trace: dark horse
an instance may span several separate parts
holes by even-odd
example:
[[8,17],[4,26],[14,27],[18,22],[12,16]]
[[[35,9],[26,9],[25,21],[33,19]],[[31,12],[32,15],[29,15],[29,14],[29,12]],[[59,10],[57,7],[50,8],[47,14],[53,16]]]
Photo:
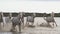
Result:
[[21,24],[22,22],[24,26],[24,20],[23,13],[18,13],[20,14],[16,17],[13,17],[12,21],[11,19],[12,23],[12,30],[15,30],[16,25],[20,26],[19,27],[19,32],[21,32]]

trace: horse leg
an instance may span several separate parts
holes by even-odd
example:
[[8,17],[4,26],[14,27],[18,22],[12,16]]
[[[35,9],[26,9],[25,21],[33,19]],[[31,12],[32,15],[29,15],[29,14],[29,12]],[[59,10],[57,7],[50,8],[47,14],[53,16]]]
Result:
[[48,24],[47,28],[48,27],[50,26],[49,21],[47,24]]
[[56,28],[57,26],[56,22],[53,22],[56,24]]
[[53,23],[48,22],[47,25],[48,23],[47,27],[53,27],[52,24]]
[[24,28],[24,21],[23,23],[23,30]]
[[53,29],[54,27],[54,21],[52,25],[53,25]]
[[52,27],[54,27],[54,22],[50,22],[50,27],[54,28]]
[[23,27],[24,30],[24,21],[22,21]]
[[19,25],[19,32],[21,32],[21,23],[19,23],[18,27]]
[[1,22],[0,24],[0,30],[1,28]]
[[16,24],[12,23],[12,27],[11,31],[14,31],[16,26]]
[[31,22],[27,22],[27,26],[31,25],[29,23]]
[[29,24],[28,20],[27,22],[26,20],[26,25],[24,26],[28,26]]
[[26,26],[28,26],[28,22],[26,22]]
[[33,21],[32,24],[30,25],[33,25]]
[[3,26],[4,28],[4,24],[3,22]]

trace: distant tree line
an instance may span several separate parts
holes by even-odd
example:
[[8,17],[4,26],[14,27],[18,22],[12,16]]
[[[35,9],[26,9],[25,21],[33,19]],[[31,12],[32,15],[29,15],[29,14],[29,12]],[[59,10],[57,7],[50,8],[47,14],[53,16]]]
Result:
[[[50,16],[50,12],[49,14],[45,13],[35,13],[36,15],[36,17],[41,17],[46,16],[44,17]],[[56,13],[55,12],[54,17],[60,17],[60,13]],[[25,13],[24,17],[25,15],[25,17],[33,14],[34,13]],[[18,15],[18,13],[11,13],[12,15],[12,17],[14,17]],[[10,13],[3,13],[4,16],[9,16]]]

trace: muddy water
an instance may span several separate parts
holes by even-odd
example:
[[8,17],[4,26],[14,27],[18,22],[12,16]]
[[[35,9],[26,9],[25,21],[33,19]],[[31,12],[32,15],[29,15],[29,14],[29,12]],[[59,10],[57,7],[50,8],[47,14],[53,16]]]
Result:
[[[23,29],[21,29],[21,33],[14,32],[10,32],[11,27],[11,23],[10,23],[5,24],[4,28],[2,23],[1,27],[0,32],[1,30],[0,34],[60,34],[60,22],[59,24],[60,20],[60,17],[56,17],[54,18],[58,25],[58,27],[53,28],[43,27],[37,26],[40,24],[46,22],[42,17],[36,17],[34,21],[35,21],[34,24],[36,27],[30,28],[32,27],[26,27]],[[24,19],[24,23],[26,23],[26,16]],[[16,27],[16,28],[18,32],[18,27]]]

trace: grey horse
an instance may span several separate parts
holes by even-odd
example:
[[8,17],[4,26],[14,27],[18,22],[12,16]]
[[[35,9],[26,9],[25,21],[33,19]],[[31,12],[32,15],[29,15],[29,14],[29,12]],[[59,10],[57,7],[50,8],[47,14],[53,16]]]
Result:
[[25,13],[23,12],[21,12],[20,15],[22,17],[20,17],[23,27],[24,30],[24,17]]
[[18,13],[20,14],[16,17],[13,17],[11,21],[12,21],[12,30],[15,30],[16,25],[20,26],[19,27],[19,32],[21,32],[21,24],[23,23],[24,26],[24,20],[23,13]]
[[34,12],[33,15],[29,16],[27,16],[27,20],[26,23],[28,27],[30,21],[31,25],[35,24],[34,23],[34,19],[36,15]]
[[45,19],[48,25],[50,25],[50,22],[51,24],[52,22],[54,27],[54,22],[55,23],[57,27],[57,25],[55,21],[54,16],[52,13],[50,17],[49,17],[44,18],[44,21]]

